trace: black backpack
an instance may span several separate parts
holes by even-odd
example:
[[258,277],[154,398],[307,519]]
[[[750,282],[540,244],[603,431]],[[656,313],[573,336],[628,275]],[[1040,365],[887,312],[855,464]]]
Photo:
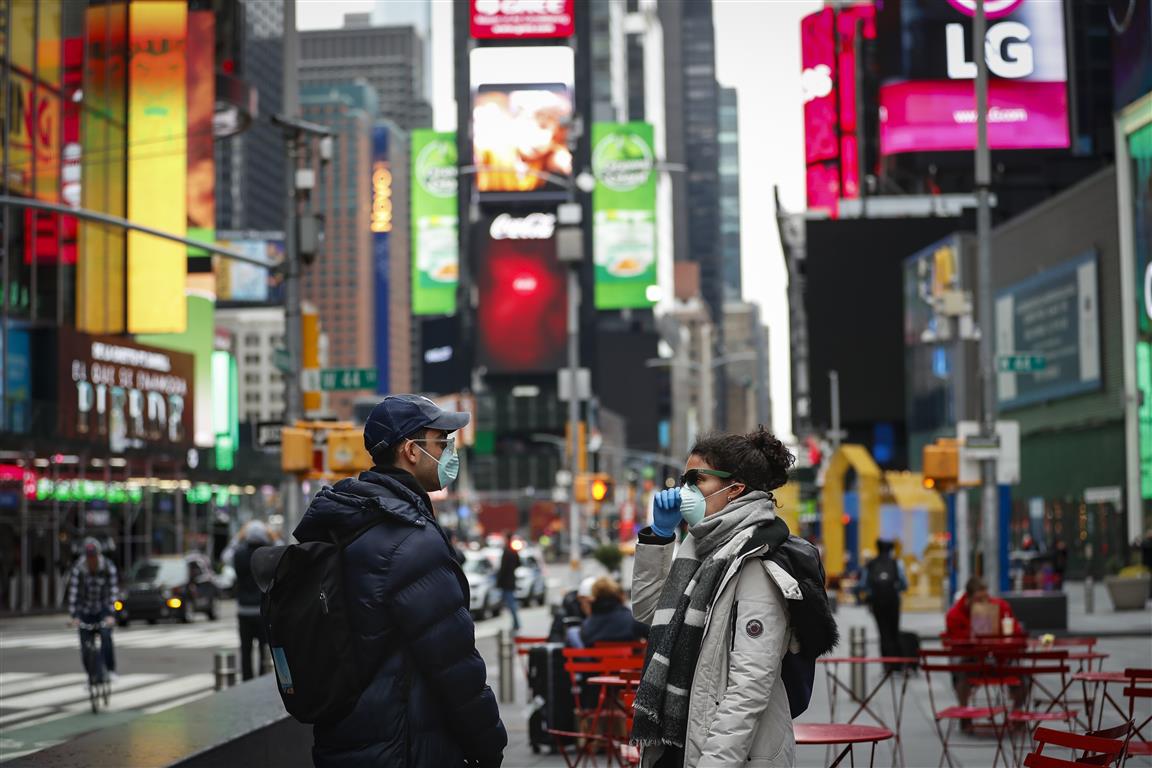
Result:
[[330,542],[318,541],[279,547],[261,547],[252,554],[252,571],[262,592],[261,611],[280,694],[287,712],[302,723],[326,725],[338,722],[351,712],[373,676],[364,668],[345,594],[343,575],[343,550],[365,532],[382,521],[377,519],[342,539],[333,534]]
[[888,607],[899,603],[899,592],[898,587],[899,573],[895,560],[889,557],[878,557],[866,565],[868,580],[869,604],[876,606]]
[[809,706],[814,686],[816,658],[830,652],[839,641],[838,628],[832,613],[825,586],[825,574],[818,550],[807,540],[790,534],[788,538],[762,557],[777,564],[796,579],[802,596],[802,600],[788,600],[788,608],[792,630],[800,645],[800,653],[786,652],[781,662],[781,680],[784,684],[789,702],[791,717],[795,719],[805,712]]

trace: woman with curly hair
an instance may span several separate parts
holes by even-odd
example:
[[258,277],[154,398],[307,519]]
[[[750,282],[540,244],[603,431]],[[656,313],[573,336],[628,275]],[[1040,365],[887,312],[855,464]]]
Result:
[[[794,743],[789,693],[780,679],[786,653],[800,651],[787,602],[801,599],[801,581],[819,581],[818,591],[823,594],[823,573],[813,549],[807,574],[794,576],[776,562],[770,553],[798,541],[776,515],[772,491],[784,485],[795,456],[763,427],[749,434],[709,434],[699,439],[690,452],[679,486],[656,494],[652,525],[640,532],[635,558],[633,593],[635,617],[651,625],[648,656],[636,698],[633,741],[642,747],[641,765],[647,768],[687,768],[743,765],[792,766]],[[677,547],[675,533],[682,520],[687,526],[687,535]]]

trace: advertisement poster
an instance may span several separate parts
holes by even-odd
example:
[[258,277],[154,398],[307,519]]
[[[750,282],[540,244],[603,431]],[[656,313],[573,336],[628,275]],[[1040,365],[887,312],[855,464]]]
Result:
[[373,251],[375,359],[377,371],[377,394],[389,392],[390,358],[390,263],[390,239],[392,227],[392,178],[389,150],[389,127],[377,124],[373,131],[371,187],[369,191],[372,209],[370,224]]
[[[187,72],[186,67],[187,3],[179,0],[131,3],[129,9],[131,58],[129,70],[128,175],[128,218],[134,222],[179,235],[187,233]],[[132,230],[128,234],[128,283],[127,330],[132,333],[180,333],[186,329],[185,282],[187,271],[187,247],[179,243],[159,239]]]
[[[123,4],[92,5],[85,9],[86,51],[82,88],[84,108],[80,115],[84,149],[81,158],[81,203],[84,208],[122,217],[127,215],[125,195],[126,172],[127,74],[127,6]],[[77,260],[76,303],[76,324],[79,329],[95,333],[120,333],[124,332],[125,298],[125,234],[123,230],[91,222],[80,222],[79,245],[84,258]]]
[[[189,238],[210,242],[214,240],[215,218],[215,183],[214,140],[212,124],[215,102],[215,20],[211,10],[198,10],[188,12],[187,59],[187,221]],[[189,257],[209,258],[209,254],[202,249],[188,248]]]
[[476,186],[482,200],[567,199],[572,174],[572,154],[568,144],[568,128],[573,116],[573,92],[574,62],[572,49],[565,46],[478,48],[471,52],[472,125]]
[[[257,265],[220,257],[213,258],[216,277],[217,299],[222,302],[276,303],[282,301],[281,276],[272,274],[268,269]],[[284,245],[282,233],[261,233],[227,232],[218,232],[220,246],[243,253],[252,258],[278,264],[284,260]],[[260,237],[246,238],[241,235],[267,235],[267,239]]]
[[645,122],[621,123],[594,123],[592,130],[592,167],[597,182],[593,195],[594,258],[595,270],[595,305],[597,309],[649,308],[655,303],[648,296],[648,288],[656,284],[656,178],[652,126]]
[[91,336],[63,328],[59,329],[59,386],[58,390],[59,428],[61,436],[108,446],[113,453],[121,453],[130,448],[186,448],[191,446],[193,435],[193,356],[134,343],[122,337]]
[[[900,3],[885,3],[878,16],[881,31],[880,146],[882,155],[910,152],[974,150],[976,136],[974,81],[977,69],[971,55],[975,1],[969,0],[906,0]],[[1059,0],[1002,0],[988,5],[987,51],[989,74],[988,136],[991,149],[1048,149],[1069,147],[1067,68],[1065,42],[1064,3]]]
[[472,229],[479,294],[476,318],[477,340],[477,363],[492,373],[554,372],[564,365],[566,358],[566,332],[567,298],[565,267],[557,260],[553,215],[536,213],[519,219],[504,213],[494,219],[483,219]]
[[1023,355],[1043,358],[1043,366],[1035,370],[998,373],[997,391],[1000,409],[1004,409],[1056,399],[1099,389],[1102,384],[1098,296],[1097,254],[1090,252],[1083,256],[1021,282],[998,293],[995,302],[995,344],[997,357]]
[[475,39],[537,39],[570,37],[574,34],[575,0],[536,0],[530,3],[519,0],[470,0],[470,35]]
[[457,194],[457,154],[454,133],[417,129],[411,134],[411,164],[412,311],[413,315],[436,315],[453,314],[456,310],[456,293],[459,275],[459,262]]

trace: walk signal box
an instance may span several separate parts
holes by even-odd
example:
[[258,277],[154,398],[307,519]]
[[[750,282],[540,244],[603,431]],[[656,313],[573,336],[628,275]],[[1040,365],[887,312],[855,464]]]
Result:
[[281,432],[281,450],[282,470],[287,473],[307,473],[313,469],[313,435],[312,430],[301,428],[284,426]]
[[942,492],[954,491],[958,484],[959,464],[959,455],[958,440],[949,438],[940,438],[934,444],[925,446],[923,450],[923,474],[925,487]]
[[327,439],[327,447],[328,471],[336,473],[355,473],[372,469],[373,462],[364,445],[363,434],[358,430],[342,430],[329,433]]

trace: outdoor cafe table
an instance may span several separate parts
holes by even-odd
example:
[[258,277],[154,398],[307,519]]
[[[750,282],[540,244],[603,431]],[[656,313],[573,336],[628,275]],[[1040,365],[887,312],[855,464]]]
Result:
[[[858,743],[872,743],[869,767],[874,766],[876,743],[893,738],[893,732],[887,728],[863,725],[843,724],[825,724],[797,723],[794,726],[795,744],[799,745],[846,745],[828,768],[836,768],[846,756],[852,754],[853,746]],[[854,765],[854,756],[851,763]]]
[[[628,739],[627,735],[631,729],[631,702],[625,702],[624,694],[630,692],[634,694],[640,683],[639,674],[598,675],[590,677],[584,682],[591,686],[599,686],[600,690],[590,729],[591,733],[605,737],[609,745],[609,750],[613,755],[617,755],[617,743],[627,744]],[[607,725],[610,730],[606,734],[601,727],[601,720],[605,713],[606,704],[619,711],[626,726],[623,730],[625,735],[621,738],[616,737],[611,725]]]
[[[1123,721],[1128,719],[1128,711],[1116,701],[1108,691],[1108,685],[1113,683],[1122,685],[1129,682],[1130,678],[1122,672],[1088,671],[1082,671],[1073,675],[1071,680],[1081,682],[1084,695],[1088,725],[1089,729],[1093,729],[1092,723],[1098,694],[1103,688],[1103,699],[1099,704],[1095,729],[1101,729],[1105,709],[1104,702],[1110,703]],[[1088,685],[1092,684],[1092,696],[1088,695]]]
[[[919,659],[912,657],[880,657],[830,657],[817,659],[825,666],[831,720],[836,721],[838,691],[843,690],[857,707],[850,717],[842,723],[852,725],[865,712],[881,727],[892,731],[893,743],[893,766],[905,764],[901,741],[901,730],[903,707],[912,665],[919,664]],[[850,686],[839,676],[841,663],[851,669],[853,665],[882,664],[884,671],[877,683],[869,690],[862,692],[862,697],[857,697]],[[889,725],[873,709],[871,702],[883,687],[885,683],[889,683],[894,715],[893,723]],[[893,674],[901,670],[901,683],[898,689]]]

